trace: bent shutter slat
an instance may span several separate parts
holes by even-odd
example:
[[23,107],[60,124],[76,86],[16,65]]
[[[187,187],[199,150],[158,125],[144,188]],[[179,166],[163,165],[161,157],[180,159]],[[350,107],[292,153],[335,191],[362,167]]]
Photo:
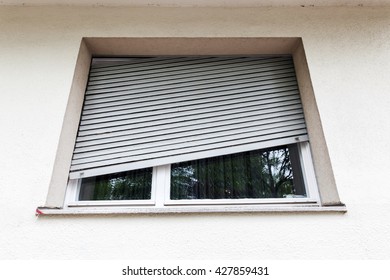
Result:
[[308,140],[301,102],[292,59],[288,57],[140,57],[126,59],[113,63],[92,65],[70,171],[70,178],[81,178],[210,157],[294,143]]

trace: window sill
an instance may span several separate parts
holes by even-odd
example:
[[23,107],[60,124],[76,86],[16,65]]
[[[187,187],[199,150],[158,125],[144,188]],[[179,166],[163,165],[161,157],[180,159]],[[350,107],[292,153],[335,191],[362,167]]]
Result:
[[324,212],[346,213],[347,209],[344,205],[336,206],[310,206],[306,205],[282,206],[263,206],[246,206],[214,206],[216,207],[208,206],[191,206],[169,207],[76,207],[63,209],[40,207],[36,209],[36,216],[45,215],[95,215],[128,214],[170,214],[193,213],[271,213],[295,213]]

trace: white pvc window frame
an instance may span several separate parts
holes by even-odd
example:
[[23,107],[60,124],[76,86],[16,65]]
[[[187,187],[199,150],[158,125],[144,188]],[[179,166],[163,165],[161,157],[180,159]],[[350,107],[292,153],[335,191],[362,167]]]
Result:
[[165,178],[164,187],[164,206],[203,205],[232,205],[255,204],[318,204],[320,200],[319,199],[318,189],[315,176],[311,155],[309,143],[306,140],[305,142],[297,143],[302,175],[306,192],[306,197],[302,198],[263,198],[241,199],[186,199],[174,200],[170,199],[170,186],[171,188],[170,179],[170,165],[162,166],[160,168],[165,174],[160,176]]
[[186,199],[174,200],[170,199],[170,192],[171,186],[170,182],[171,174],[171,164],[153,167],[151,195],[151,199],[147,200],[96,200],[78,201],[80,191],[81,179],[70,179],[68,185],[65,203],[65,208],[84,207],[141,207],[160,208],[183,207],[203,206],[216,207],[240,207],[244,205],[302,205],[321,206],[316,179],[313,166],[309,142],[305,141],[297,144],[299,157],[304,184],[306,192],[306,197],[276,198],[231,199]]
[[70,179],[68,184],[65,201],[65,205],[68,207],[84,207],[107,206],[154,206],[156,203],[156,191],[158,183],[157,180],[157,167],[154,167],[152,173],[152,177],[151,198],[148,200],[84,200],[80,201],[78,199],[80,192],[80,188],[82,179]]

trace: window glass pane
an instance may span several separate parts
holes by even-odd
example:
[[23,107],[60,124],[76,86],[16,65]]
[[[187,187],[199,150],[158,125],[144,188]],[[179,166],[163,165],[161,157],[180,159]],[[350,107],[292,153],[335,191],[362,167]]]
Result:
[[275,198],[298,197],[306,197],[306,192],[303,182],[297,145],[295,145],[277,147],[272,149],[265,149],[205,159],[174,164],[171,167],[171,199],[175,200],[184,199],[232,199],[255,198]]
[[79,200],[146,200],[151,199],[152,173],[152,167],[147,169],[135,170],[131,171],[106,175],[82,179],[79,196]]

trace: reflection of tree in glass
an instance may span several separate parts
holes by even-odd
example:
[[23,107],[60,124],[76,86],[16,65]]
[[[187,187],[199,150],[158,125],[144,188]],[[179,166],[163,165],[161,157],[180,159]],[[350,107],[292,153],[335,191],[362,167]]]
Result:
[[107,175],[95,177],[90,179],[83,179],[80,195],[80,200],[136,200],[151,199],[152,168],[148,169],[136,170],[132,171]]
[[263,169],[262,171],[263,179],[263,183],[270,192],[270,197],[283,197],[284,195],[293,194],[294,192],[293,181],[293,177],[291,163],[289,153],[287,148],[282,148],[284,149],[263,152],[262,157],[261,155]]
[[232,198],[236,199],[241,198],[281,198],[295,193],[290,155],[288,148],[284,146],[277,149],[260,150],[188,162],[176,164],[172,165],[171,174],[171,199],[228,199]]

